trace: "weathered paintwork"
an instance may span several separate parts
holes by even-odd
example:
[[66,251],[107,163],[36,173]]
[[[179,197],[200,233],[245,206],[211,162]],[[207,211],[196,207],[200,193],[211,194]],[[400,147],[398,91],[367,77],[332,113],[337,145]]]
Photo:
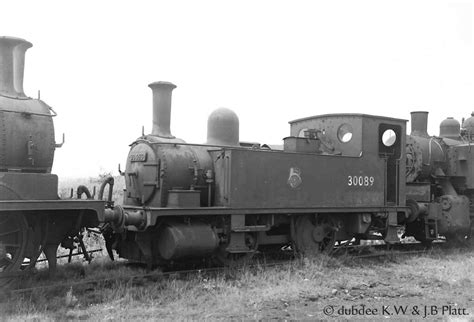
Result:
[[23,91],[23,82],[25,51],[33,45],[22,39],[9,37],[0,37],[0,171],[16,170],[30,172],[51,172],[55,147],[54,128],[52,118],[51,108],[44,101],[28,98]]
[[[397,241],[397,217],[406,218],[405,197],[405,120],[359,114],[338,114],[314,117],[292,122],[291,136],[285,139],[286,150],[278,151],[262,148],[257,144],[236,146],[235,139],[226,141],[224,145],[209,144],[205,145],[190,144],[152,134],[144,136],[133,143],[129,154],[125,174],[127,194],[123,208],[106,215],[115,223],[121,223],[120,231],[128,231],[126,241],[122,237],[115,245],[121,257],[153,263],[175,259],[198,257],[215,252],[221,255],[253,253],[258,244],[285,243],[295,237],[289,226],[297,225],[296,231],[303,231],[305,236],[316,236],[316,245],[324,239],[330,244],[337,238],[350,239],[356,234],[365,235],[371,227],[383,233],[386,241]],[[328,216],[312,224],[318,233],[310,233],[299,223],[312,221],[316,213]],[[306,237],[296,242],[312,245]],[[280,229],[281,233],[266,234],[272,229]],[[138,218],[137,224],[132,224],[130,218]],[[386,132],[391,132],[386,145]],[[211,131],[221,126],[213,124]],[[325,222],[324,226],[318,226],[317,222]],[[199,194],[201,202],[197,203]]]
[[58,185],[58,178],[56,175],[40,173],[34,173],[0,172],[0,200],[53,200],[58,199],[57,189]]
[[[274,151],[235,149],[225,149],[211,153],[215,161],[216,181],[216,192],[215,205],[239,208],[255,207],[274,208],[315,207],[352,207],[385,206],[384,193],[385,179],[383,175],[385,162],[377,156],[370,155],[358,157],[348,157]],[[358,184],[361,177],[362,186]],[[353,184],[356,177],[357,185]]]
[[206,181],[206,172],[213,169],[211,157],[207,151],[208,147],[189,145],[180,143],[154,142],[148,138],[148,140],[140,139],[133,144],[127,159],[126,170],[124,174],[126,182],[125,200],[125,204],[136,205],[145,205],[151,207],[166,207],[168,200],[168,191],[174,189],[188,190],[190,189],[200,191],[200,205],[204,206],[208,204],[208,184]]

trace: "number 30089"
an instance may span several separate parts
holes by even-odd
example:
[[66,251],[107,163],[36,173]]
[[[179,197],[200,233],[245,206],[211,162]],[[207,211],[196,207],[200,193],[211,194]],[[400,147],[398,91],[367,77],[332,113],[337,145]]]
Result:
[[375,180],[373,176],[348,176],[347,178],[347,182],[348,186],[373,186]]

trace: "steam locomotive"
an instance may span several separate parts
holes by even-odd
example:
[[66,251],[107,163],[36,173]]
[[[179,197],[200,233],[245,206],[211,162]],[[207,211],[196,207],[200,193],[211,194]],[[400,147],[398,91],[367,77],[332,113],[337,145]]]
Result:
[[338,241],[381,239],[388,243],[399,242],[398,228],[405,227],[405,236],[411,236],[424,243],[429,243],[442,235],[451,241],[464,241],[471,232],[472,213],[470,203],[473,195],[471,174],[470,139],[474,117],[465,121],[465,134],[461,135],[460,124],[452,119],[443,120],[439,137],[431,137],[426,133],[428,112],[412,112],[412,135],[406,136],[406,120],[362,114],[331,114],[308,117],[290,122],[290,136],[286,137],[282,149],[273,149],[266,145],[248,144],[239,141],[239,120],[233,111],[221,108],[213,112],[208,119],[207,143],[203,144],[188,144],[170,133],[171,93],[176,86],[167,82],[157,82],[149,85],[153,92],[153,129],[151,134],[140,137],[132,143],[124,174],[126,183],[124,206],[106,210],[106,219],[112,223],[114,233],[107,235],[107,244],[124,258],[152,265],[212,256],[223,263],[249,257],[261,248],[293,244],[298,252],[309,256],[331,251]]
[[[115,205],[111,198],[112,178],[102,184],[98,200],[59,199],[57,195],[57,177],[51,173],[55,142],[52,118],[56,114],[45,102],[26,97],[22,89],[24,54],[31,44],[18,38],[2,37],[0,41],[0,280],[23,273],[25,267],[32,266],[43,250],[51,268],[55,267],[58,244],[71,248],[72,241],[80,241],[83,228],[101,226],[109,254],[115,250],[120,257],[152,266],[208,258],[224,264],[246,259],[263,249],[292,245],[297,252],[309,257],[331,251],[338,242],[380,239],[388,243],[400,242],[399,229],[403,226],[405,236],[412,236],[425,244],[443,236],[449,241],[464,242],[471,233],[472,214],[471,201],[474,197],[474,158],[471,147],[474,130],[474,117],[465,120],[462,128],[453,118],[443,121],[438,138],[427,134],[427,112],[412,112],[412,134],[406,135],[406,120],[363,114],[325,114],[290,121],[290,134],[279,147],[239,141],[239,119],[233,111],[223,108],[213,111],[208,120],[207,141],[203,144],[188,143],[171,135],[170,124],[172,91],[177,87],[168,81],[149,84],[153,94],[153,124],[151,134],[141,136],[132,143],[123,174],[125,183],[123,206]],[[108,201],[101,200],[106,185],[110,185]],[[84,192],[91,197],[86,188],[82,188],[79,195]]]
[[474,123],[474,112],[471,117],[464,121],[462,130],[459,122],[450,117],[440,123],[440,136],[436,137],[427,135],[427,124],[428,112],[412,112],[412,130],[411,135],[407,136],[406,153],[406,204],[409,209],[405,234],[412,236],[423,242],[430,242],[436,239],[441,234],[451,241],[464,243],[468,237],[472,234],[474,218],[474,211],[472,204],[474,197],[474,157],[471,147],[473,143]]
[[81,232],[85,227],[96,227],[99,223],[99,219],[104,210],[104,202],[96,200],[60,200],[58,196],[58,178],[51,171],[55,149],[63,144],[56,144],[52,117],[57,116],[53,109],[40,99],[33,99],[26,96],[23,90],[25,51],[33,45],[22,39],[10,37],[0,37],[0,286],[5,285],[10,278],[26,273],[28,267],[33,267],[42,251],[46,255],[50,269],[56,268],[56,255],[59,244],[72,249],[75,239],[80,240]]

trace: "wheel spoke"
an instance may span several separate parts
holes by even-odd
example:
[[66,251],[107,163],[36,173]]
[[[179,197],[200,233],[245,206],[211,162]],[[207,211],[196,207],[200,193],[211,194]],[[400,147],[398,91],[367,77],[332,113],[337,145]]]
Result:
[[17,243],[16,244],[10,243],[2,243],[0,244],[4,247],[9,247],[18,248],[22,245]]
[[16,233],[17,233],[21,230],[17,229],[15,230],[9,231],[0,233],[0,237],[10,235]]

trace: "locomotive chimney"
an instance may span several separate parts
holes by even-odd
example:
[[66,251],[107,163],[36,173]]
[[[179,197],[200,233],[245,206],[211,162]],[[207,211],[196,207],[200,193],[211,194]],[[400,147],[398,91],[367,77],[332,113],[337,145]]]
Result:
[[25,62],[25,53],[28,48],[32,47],[31,43],[19,38],[9,37],[0,37],[0,95],[16,98],[26,98],[23,89],[24,64]]
[[428,137],[427,129],[428,117],[428,112],[424,111],[413,111],[415,112],[411,112],[411,135],[423,137]]
[[148,85],[153,91],[153,120],[152,135],[167,138],[173,139],[175,137],[171,135],[170,129],[171,107],[172,90],[177,86],[169,82],[159,81],[160,82],[155,82]]

